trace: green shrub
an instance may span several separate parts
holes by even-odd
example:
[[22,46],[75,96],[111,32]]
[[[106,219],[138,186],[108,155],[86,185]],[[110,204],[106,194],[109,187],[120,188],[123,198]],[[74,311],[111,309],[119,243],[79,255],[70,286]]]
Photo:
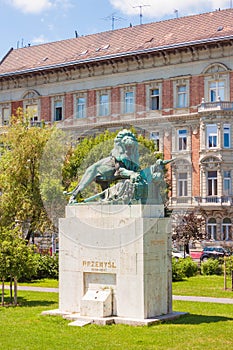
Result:
[[49,278],[58,279],[58,255],[56,255],[56,254],[52,256],[48,255],[44,255],[36,254],[37,265],[37,269],[36,274],[34,277],[34,279],[38,279]]
[[52,255],[54,256],[46,255],[34,254],[34,264],[35,270],[33,274],[34,275],[23,274],[19,281],[22,282],[27,282],[33,280],[43,279],[45,278],[58,279],[58,269],[59,271],[58,262],[58,255]]
[[172,280],[175,281],[179,281],[185,278],[186,277],[191,277],[197,274],[198,270],[198,266],[189,256],[188,258],[182,259],[183,258],[179,259],[173,258],[172,261]]
[[193,258],[188,257],[184,259],[179,259],[179,263],[181,266],[181,268],[186,278],[187,277],[191,277],[196,275],[198,271],[198,267],[197,263],[196,263],[191,259]]
[[208,259],[208,260],[202,263],[201,266],[201,273],[204,275],[221,275],[223,270],[222,271],[222,266],[221,261],[220,261],[217,259]]
[[184,277],[185,279],[184,271],[183,273],[182,267],[180,263],[180,261],[181,259],[172,258],[172,281],[179,281],[183,280]]

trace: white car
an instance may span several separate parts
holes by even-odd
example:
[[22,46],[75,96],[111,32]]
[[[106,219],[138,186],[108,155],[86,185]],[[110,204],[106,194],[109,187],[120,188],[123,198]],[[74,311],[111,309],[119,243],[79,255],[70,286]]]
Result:
[[[173,248],[172,251],[172,257],[177,259],[182,258],[184,258],[184,252],[182,251],[177,250],[179,249]],[[189,254],[185,253],[185,257],[189,257]]]

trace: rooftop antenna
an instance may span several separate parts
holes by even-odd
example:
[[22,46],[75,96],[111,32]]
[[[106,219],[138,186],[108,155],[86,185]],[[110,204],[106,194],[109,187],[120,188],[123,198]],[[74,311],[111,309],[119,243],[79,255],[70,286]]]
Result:
[[102,19],[107,20],[111,20],[112,26],[112,30],[116,29],[115,28],[115,21],[122,20],[124,20],[124,18],[116,16],[115,17],[115,13],[112,13],[112,14]]
[[142,23],[142,17],[143,19],[142,8],[145,7],[150,7],[150,5],[139,5],[137,6],[132,7],[135,8],[139,8],[140,18],[140,26]]
[[176,9],[174,9],[174,12],[176,16],[177,19],[178,17],[178,10]]
[[232,0],[230,0],[230,8],[232,8]]

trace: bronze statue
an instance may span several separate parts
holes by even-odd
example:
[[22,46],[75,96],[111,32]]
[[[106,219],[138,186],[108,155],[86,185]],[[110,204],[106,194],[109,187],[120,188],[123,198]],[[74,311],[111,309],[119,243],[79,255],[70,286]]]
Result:
[[[153,183],[158,187],[164,182],[164,166],[173,160],[165,161],[158,159],[155,164],[145,169],[141,170],[139,164],[139,160],[138,143],[134,134],[130,131],[124,129],[118,133],[114,141],[114,147],[109,157],[100,160],[88,167],[83,176],[80,182],[72,192],[67,193],[71,195],[69,203],[76,203],[76,196],[85,189],[88,185],[94,181],[100,185],[102,189],[102,192],[84,200],[84,203],[98,199],[103,202],[124,203],[131,203],[134,201],[141,201],[141,203],[146,203],[148,198],[148,186]],[[157,188],[153,201],[157,204],[161,203],[161,199]],[[110,187],[113,182],[117,182],[114,186]],[[152,194],[150,190],[150,198]]]

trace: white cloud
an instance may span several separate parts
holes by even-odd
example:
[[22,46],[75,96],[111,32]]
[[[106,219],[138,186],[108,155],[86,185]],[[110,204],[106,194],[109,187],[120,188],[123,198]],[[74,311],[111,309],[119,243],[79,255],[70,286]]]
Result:
[[67,9],[71,7],[71,0],[4,0],[8,3],[15,8],[24,13],[38,14],[53,7],[56,8],[60,8]]
[[[178,0],[165,0],[161,1],[155,0],[147,0],[143,1],[133,0],[109,0],[113,7],[128,15],[136,15],[140,13],[140,9],[138,6],[143,6],[141,10],[143,15],[149,17],[160,18],[163,16],[174,16],[174,9],[178,10],[179,15],[181,16],[194,13],[199,13],[208,11],[212,11],[218,8],[224,8],[229,7],[231,1],[227,0]],[[150,5],[148,6],[144,6],[142,5]]]
[[42,44],[49,41],[43,36],[45,35],[41,35],[37,37],[36,37],[31,40],[31,44],[35,45]]
[[10,4],[17,9],[25,13],[29,13],[36,14],[48,9],[52,6],[52,2],[49,0],[9,0]]

